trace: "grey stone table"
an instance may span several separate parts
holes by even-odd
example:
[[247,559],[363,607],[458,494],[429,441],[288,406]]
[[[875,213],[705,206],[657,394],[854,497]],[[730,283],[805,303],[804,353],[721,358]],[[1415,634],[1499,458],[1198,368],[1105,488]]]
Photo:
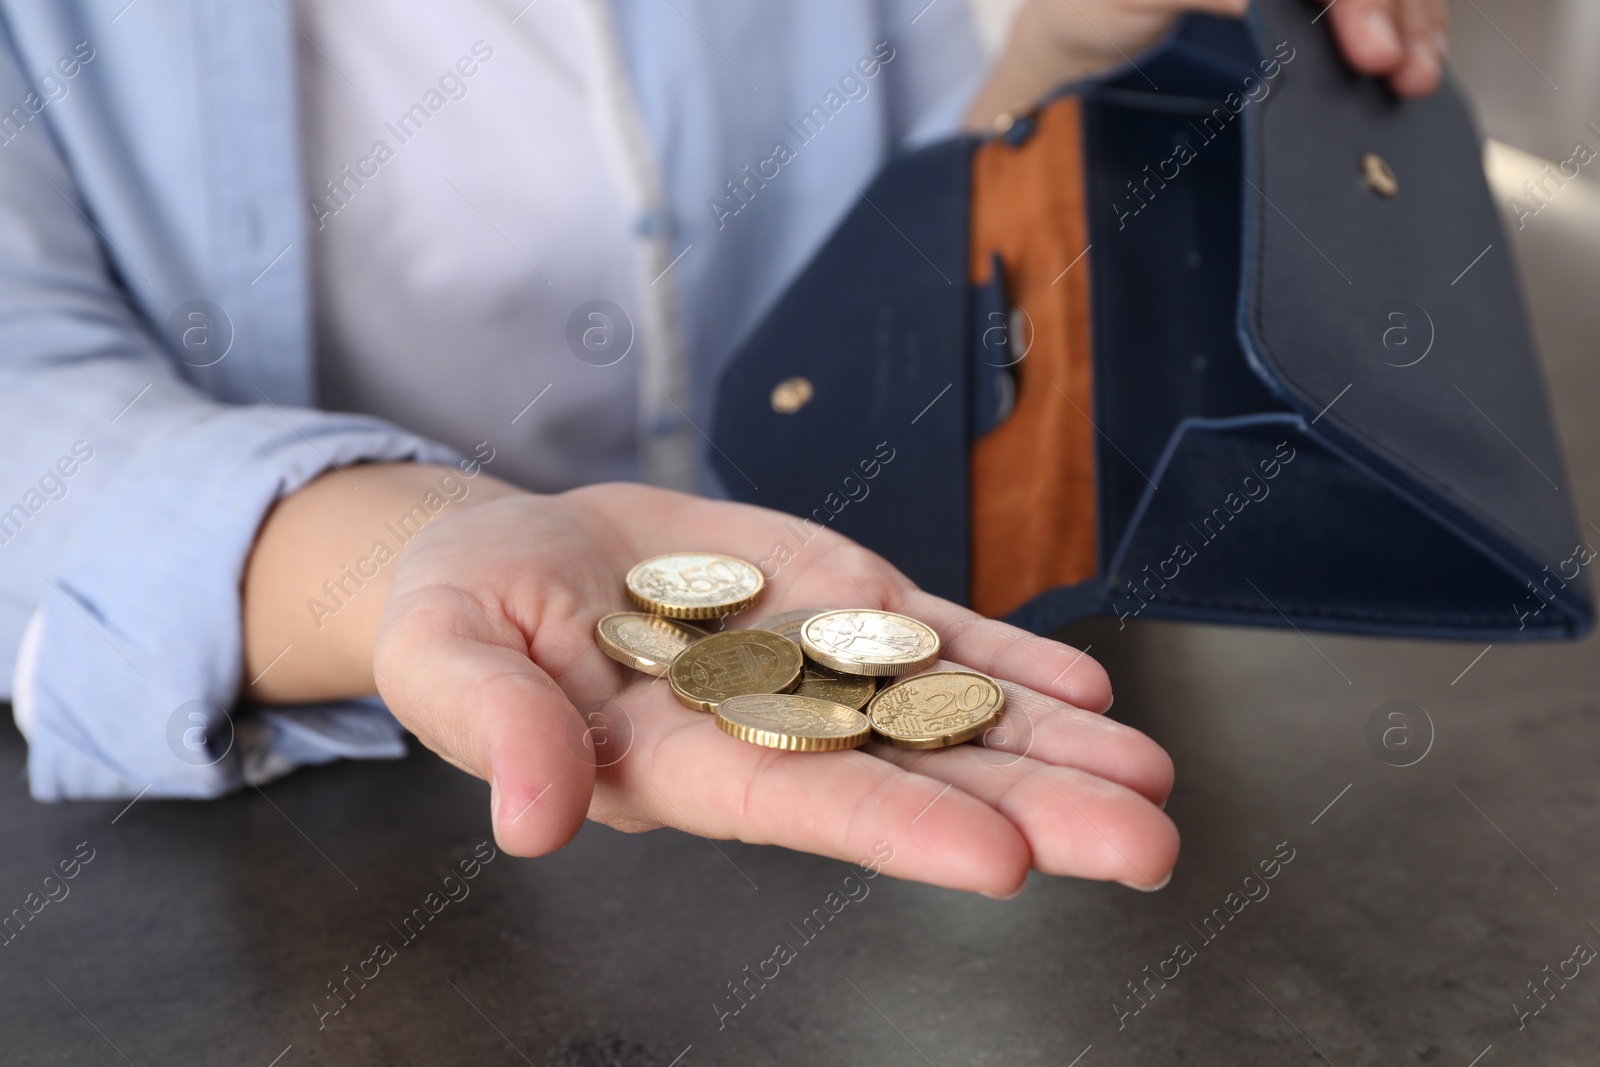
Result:
[[[1122,681],[1116,713],[1169,745],[1181,771],[1169,808],[1185,837],[1176,878],[1158,894],[1035,876],[1020,899],[1004,903],[879,878],[847,882],[847,865],[772,849],[706,841],[670,832],[631,837],[591,825],[566,851],[540,861],[472,861],[485,832],[484,789],[426,753],[395,763],[322,768],[219,802],[35,805],[23,794],[21,739],[3,734],[0,905],[21,906],[63,859],[76,874],[0,952],[0,1059],[7,1063],[296,1065],[357,1063],[598,1064],[1282,1064],[1327,1058],[1332,1064],[1592,1064],[1600,1060],[1600,967],[1583,966],[1521,1030],[1515,1005],[1535,1006],[1526,984],[1565,968],[1579,942],[1599,947],[1600,732],[1593,647],[1492,648],[1458,678],[1482,649],[1261,633],[1111,625],[1082,632]],[[1397,697],[1426,709],[1434,741],[1418,764],[1397,768],[1377,758],[1366,737],[1372,710]],[[726,986],[761,966],[783,940],[796,954],[737,1011]],[[1260,862],[1292,853],[1271,881],[1246,879]],[[1414,741],[1425,741],[1425,719],[1413,713]]]
[[[1281,632],[1097,623],[1067,635],[1105,661],[1119,685],[1115,715],[1155,736],[1174,754],[1180,778],[1168,808],[1185,838],[1175,878],[1160,894],[1035,876],[1020,899],[1004,903],[878,878],[862,883],[844,863],[664,832],[631,838],[593,825],[555,857],[472,864],[486,833],[485,789],[423,752],[401,762],[319,768],[220,802],[36,805],[25,796],[21,738],[0,727],[0,916],[31,901],[40,909],[0,950],[0,1062],[7,1064],[532,1064],[536,1065],[917,1064],[1280,1064],[1591,1065],[1600,1062],[1600,967],[1574,962],[1580,942],[1600,949],[1600,716],[1596,643],[1541,647],[1370,641]],[[1519,244],[1583,513],[1594,516],[1600,447],[1596,227],[1588,222],[1538,219]],[[1412,702],[1407,734],[1374,749],[1367,734],[1373,713],[1394,699]],[[783,940],[795,956],[743,1003],[727,987],[761,967]],[[1246,878],[1265,860],[1293,855],[1270,881]],[[76,877],[45,883],[64,861]]]

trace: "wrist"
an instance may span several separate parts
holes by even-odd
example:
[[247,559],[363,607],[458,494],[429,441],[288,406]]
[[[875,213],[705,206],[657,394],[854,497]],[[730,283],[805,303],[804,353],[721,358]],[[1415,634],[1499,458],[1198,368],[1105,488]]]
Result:
[[371,655],[393,575],[410,541],[424,530],[465,509],[523,492],[472,465],[469,469],[413,463],[362,464],[326,473],[279,502],[264,520],[243,580],[244,688],[246,699],[266,703],[292,703],[343,699],[375,692]]

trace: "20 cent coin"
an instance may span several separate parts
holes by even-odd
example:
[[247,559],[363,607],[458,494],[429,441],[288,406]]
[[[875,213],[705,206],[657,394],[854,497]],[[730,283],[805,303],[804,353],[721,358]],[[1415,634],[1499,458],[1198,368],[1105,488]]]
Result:
[[874,732],[893,746],[910,749],[931,749],[960,744],[984,733],[1001,713],[1005,702],[1004,693],[997,682],[982,673],[964,671],[944,671],[925,674],[903,680],[887,687],[875,696],[866,710]]

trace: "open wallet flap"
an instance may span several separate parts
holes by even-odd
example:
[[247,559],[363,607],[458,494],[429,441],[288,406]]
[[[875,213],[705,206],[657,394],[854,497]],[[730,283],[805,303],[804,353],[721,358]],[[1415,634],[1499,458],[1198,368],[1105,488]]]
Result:
[[[1007,618],[1041,633],[1091,613],[1440,637],[1575,637],[1593,624],[1584,568],[1594,556],[1577,536],[1557,441],[1510,256],[1480,168],[1478,135],[1453,84],[1422,101],[1402,101],[1345,67],[1315,6],[1297,0],[1258,0],[1246,22],[1190,15],[1162,49],[1107,77],[1061,90],[1080,110],[1091,298],[1096,560],[1092,580],[1041,590]],[[998,259],[988,284],[969,283],[970,207],[973,156],[986,138],[960,137],[892,160],[729,363],[719,384],[712,461],[731,495],[798,516],[762,568],[772,574],[825,525],[886,556],[927,591],[967,603],[972,573],[970,457],[1008,383],[993,372],[991,345],[1008,298]],[[1030,137],[1026,115],[1003,138]]]
[[1341,61],[1326,26],[1312,23],[1313,6],[1293,0],[1258,3],[1249,23],[1263,55],[1286,43],[1295,51],[1270,99],[1245,112],[1242,270],[1237,329],[1246,354],[1261,379],[1323,439],[1388,481],[1427,514],[1513,576],[1505,595],[1479,624],[1511,636],[1574,636],[1592,626],[1592,605],[1582,569],[1591,557],[1578,534],[1561,453],[1509,246],[1483,175],[1480,138],[1460,92],[1449,79],[1426,99],[1399,101],[1377,80],[1357,76]]

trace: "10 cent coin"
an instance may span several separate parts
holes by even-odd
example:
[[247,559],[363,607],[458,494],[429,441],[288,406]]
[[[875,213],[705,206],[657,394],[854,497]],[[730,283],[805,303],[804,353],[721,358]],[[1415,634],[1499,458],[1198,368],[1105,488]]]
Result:
[[807,752],[834,751],[858,747],[868,739],[870,730],[866,716],[856,710],[825,700],[792,694],[731,696],[720,703],[716,712],[717,725],[726,732],[744,741],[770,748]]
[[678,701],[695,710],[714,712],[721,701],[736,695],[785,693],[794,688],[801,675],[803,658],[799,647],[785,637],[763,630],[734,630],[710,635],[690,645],[672,661],[666,676]]

